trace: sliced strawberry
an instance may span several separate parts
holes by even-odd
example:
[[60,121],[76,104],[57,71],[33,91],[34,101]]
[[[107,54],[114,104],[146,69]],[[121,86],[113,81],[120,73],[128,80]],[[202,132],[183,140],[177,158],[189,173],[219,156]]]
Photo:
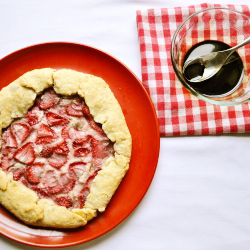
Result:
[[68,115],[66,111],[65,106],[59,106],[57,107],[56,108],[56,113],[62,116],[63,116],[63,117]]
[[92,136],[88,134],[88,135],[83,138],[75,139],[73,142],[73,146],[74,148],[78,148],[79,147],[84,145],[82,144],[85,144],[89,142],[90,142],[90,141],[92,138]]
[[61,178],[61,182],[64,187],[63,191],[64,193],[68,193],[70,191],[74,188],[76,181],[75,179],[71,177],[67,174],[66,173],[62,173],[60,177]]
[[100,124],[98,124],[92,119],[87,119],[87,121],[91,128],[95,130],[97,132],[102,135],[106,135],[105,134]]
[[5,148],[6,147],[17,148],[18,144],[17,146],[17,142],[16,139],[13,133],[11,128],[10,128],[4,132],[2,136],[2,140],[3,140]]
[[42,176],[44,172],[44,163],[38,162],[40,163],[34,163],[26,168],[25,171],[25,175],[28,181],[32,184],[39,184],[41,180]]
[[10,171],[13,175],[13,180],[16,181],[20,180],[23,175],[23,170],[19,168],[10,167],[8,170],[9,173]]
[[71,127],[68,131],[69,136],[71,140],[75,141],[77,139],[85,139],[86,137],[86,133],[84,131],[72,128]]
[[88,148],[78,148],[74,150],[74,156],[77,157],[84,157],[90,153],[92,151]]
[[52,112],[47,112],[46,115],[48,123],[50,126],[61,125],[67,125],[69,122],[69,120],[65,117]]
[[51,166],[57,169],[59,169],[64,165],[67,163],[68,159],[66,155],[57,154],[53,154],[49,159],[48,157],[48,161]]
[[75,202],[74,203],[74,208],[83,208],[85,204],[86,199],[90,191],[90,187],[93,181],[93,180],[97,174],[97,171],[95,171],[88,179],[86,183],[83,187],[79,193],[79,194]]
[[59,195],[61,196],[56,196],[54,197],[54,201],[57,205],[67,207],[65,208],[70,208],[72,206],[72,202],[69,196],[65,195]]
[[29,142],[25,144],[22,147],[16,151],[14,155],[14,158],[19,161],[26,164],[32,164],[34,162],[35,158],[35,153],[33,145],[33,143]]
[[36,138],[35,144],[36,143],[38,145],[45,144],[49,144],[54,141],[55,141],[55,138],[47,137],[42,137],[40,138]]
[[37,136],[40,137],[54,137],[55,133],[55,131],[51,129],[51,128],[44,124],[42,124],[38,130],[37,132]]
[[77,198],[77,200],[74,204],[74,207],[77,208],[83,208],[85,204],[86,198],[88,196],[89,192],[89,188],[87,187],[83,187],[83,188],[80,192]]
[[85,186],[89,188],[90,188],[91,185],[94,179],[98,173],[98,171],[96,171],[90,176],[89,177],[86,182]]
[[56,154],[60,154],[67,155],[69,153],[69,149],[67,145],[66,141],[64,141],[54,147],[54,153]]
[[78,97],[78,99],[72,100],[72,102],[66,106],[66,110],[67,114],[71,116],[75,116],[79,117],[84,115],[83,112],[82,107],[83,109],[82,102]]
[[102,159],[98,158],[93,158],[92,161],[93,166],[95,170],[100,170],[102,167]]
[[45,190],[47,189],[43,189],[36,186],[31,186],[33,187],[29,187],[38,194],[39,198],[49,198],[50,196],[50,194]]
[[[21,164],[19,164],[19,166],[13,164],[13,165],[8,168],[8,172],[10,173],[10,171],[13,175],[13,179],[16,181],[20,180],[20,179],[23,175],[23,168]],[[17,163],[14,160],[12,161],[15,163]]]
[[[11,148],[7,147],[4,146],[6,145],[3,146],[1,151],[2,155],[7,156],[8,156],[9,153]],[[17,150],[14,148],[13,148],[13,149]]]
[[111,143],[108,142],[110,141],[104,140],[100,141],[95,138],[93,138],[91,142],[92,146],[92,150],[93,164],[94,168],[97,170],[101,168],[102,160],[109,156],[113,155],[114,153],[113,147]]
[[91,142],[92,146],[92,156],[95,158],[100,158],[104,159],[106,157],[110,154],[113,154],[113,148],[111,143],[108,142],[110,141],[100,141],[95,138],[93,138]]
[[9,168],[15,164],[15,161],[13,159],[9,159],[7,158],[9,157],[5,156],[1,159],[1,163],[0,165],[3,171],[7,171]]
[[13,179],[16,181],[20,180],[21,176],[22,178],[23,172],[23,171],[19,169],[18,169],[14,171],[13,172]]
[[38,122],[38,117],[35,115],[31,115],[33,116],[29,116],[28,121],[29,124],[32,125],[36,125]]
[[81,110],[77,110],[73,109],[71,104],[70,104],[66,106],[66,111],[68,115],[73,116],[77,116],[78,117],[83,116],[83,111]]
[[10,166],[9,165],[9,161],[7,157],[3,157],[1,160],[1,164],[0,165],[3,171],[7,171]]
[[38,130],[37,133],[36,144],[45,144],[53,142],[56,137],[56,135],[55,131],[46,125],[44,124],[42,124]]
[[101,148],[99,144],[101,143],[95,138],[92,138],[91,145],[92,143],[92,156],[95,157],[99,157],[97,158],[101,157]]
[[83,174],[85,171],[86,167],[86,163],[82,162],[73,162],[75,163],[71,163],[69,166],[68,172],[70,176],[71,177],[75,179],[79,179]]
[[14,154],[16,150],[15,148],[9,148],[8,147],[9,151],[7,155],[8,159],[11,160],[13,159]]
[[73,99],[71,102],[72,108],[76,110],[82,110],[82,108],[84,104],[82,100],[83,99],[76,97],[78,98]]
[[8,159],[12,159],[14,154],[16,150],[16,148],[8,147],[7,147],[4,145],[3,145],[1,153],[3,153],[1,154],[8,157]]
[[50,90],[46,91],[41,97],[39,101],[38,99],[38,104],[41,109],[44,110],[48,109],[54,106],[58,103],[60,99],[53,90]]
[[40,153],[40,156],[45,158],[49,158],[53,153],[53,148],[54,147],[50,146],[45,145]]
[[73,204],[73,208],[83,208],[85,202],[85,200],[83,204],[82,200],[78,197],[75,198],[74,196]]
[[69,138],[68,127],[63,127],[61,131],[61,135],[63,139],[68,139]]
[[47,193],[48,192],[50,194],[55,194],[61,192],[63,190],[63,186],[59,181],[58,177],[58,173],[54,170],[51,170],[47,171],[43,179],[43,183],[45,187]]
[[15,122],[17,123],[12,124],[11,128],[12,128],[13,133],[15,136],[15,137],[19,139],[21,143],[25,141],[30,134],[32,130],[29,125],[25,124],[27,123]]
[[90,119],[92,118],[92,114],[91,116],[88,106],[84,105],[83,104],[83,108],[82,108],[85,118]]
[[18,180],[24,185],[27,187],[31,187],[30,186],[27,180],[23,177],[20,178],[22,179]]
[[25,117],[26,118],[28,123],[30,124],[28,125],[35,125],[39,122],[39,118],[37,114],[38,111],[39,113],[39,108],[37,107],[35,107],[29,111],[28,112]]

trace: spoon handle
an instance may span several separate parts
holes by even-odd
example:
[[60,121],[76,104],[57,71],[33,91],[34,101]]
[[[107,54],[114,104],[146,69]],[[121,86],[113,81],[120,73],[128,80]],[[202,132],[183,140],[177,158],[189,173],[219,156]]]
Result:
[[224,63],[225,64],[228,60],[230,55],[234,52],[239,48],[250,43],[250,37],[248,38],[241,43],[232,48],[222,51],[225,53],[226,57]]
[[241,47],[250,43],[250,37],[246,39],[246,40],[239,44],[234,47],[233,46],[233,50],[236,50]]

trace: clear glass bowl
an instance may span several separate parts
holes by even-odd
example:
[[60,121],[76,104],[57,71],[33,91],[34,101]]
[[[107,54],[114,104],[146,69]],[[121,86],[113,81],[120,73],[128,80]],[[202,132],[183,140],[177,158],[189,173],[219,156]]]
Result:
[[183,74],[182,67],[186,53],[195,45],[201,42],[208,40],[220,41],[232,47],[233,47],[243,41],[250,36],[250,17],[244,14],[234,10],[226,8],[209,8],[197,12],[188,17],[177,29],[173,37],[171,47],[171,59],[176,75],[183,85],[193,94],[199,98],[208,102],[219,105],[235,105],[250,101],[250,44],[240,48],[237,51],[243,63],[244,71],[244,76],[239,87],[228,95],[217,96],[205,95],[194,89],[186,80]]

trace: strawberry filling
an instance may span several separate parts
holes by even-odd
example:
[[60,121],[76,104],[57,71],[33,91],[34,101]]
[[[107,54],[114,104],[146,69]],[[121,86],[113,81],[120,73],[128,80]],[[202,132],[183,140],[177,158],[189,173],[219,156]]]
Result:
[[83,99],[79,97],[66,97],[57,95],[53,90],[49,89],[36,99],[35,105],[28,112],[25,117],[15,121],[3,132],[2,139],[2,147],[0,153],[1,162],[0,168],[7,173],[12,173],[14,180],[20,182],[37,193],[39,197],[53,200],[57,205],[64,206],[69,209],[76,208],[82,208],[89,193],[92,182],[106,160],[114,155],[113,145],[107,137],[100,125],[94,121]]
[[31,129],[29,125],[25,123],[15,123],[12,125],[12,129],[13,133],[14,134],[16,139],[20,140],[21,143],[25,141],[28,136],[29,136],[30,132]]

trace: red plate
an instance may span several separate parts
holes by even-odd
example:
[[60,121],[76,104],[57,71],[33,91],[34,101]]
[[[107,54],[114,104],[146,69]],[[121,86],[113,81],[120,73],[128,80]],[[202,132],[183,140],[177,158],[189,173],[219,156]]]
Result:
[[108,205],[106,211],[90,222],[84,227],[72,230],[55,230],[36,228],[27,226],[18,220],[0,205],[0,231],[4,236],[24,244],[40,247],[62,247],[71,246],[86,242],[96,238],[102,235],[112,229],[125,219],[137,206],[147,191],[155,172],[158,161],[160,138],[157,119],[154,107],[149,96],[139,80],[125,65],[111,56],[101,51],[91,47],[83,45],[69,43],[57,42],[36,45],[22,49],[11,54],[0,60],[0,88],[5,86],[26,72],[35,69],[48,67],[58,69],[67,68],[95,75],[104,79],[109,85],[121,106],[133,139],[133,148],[130,168],[115,194]]

